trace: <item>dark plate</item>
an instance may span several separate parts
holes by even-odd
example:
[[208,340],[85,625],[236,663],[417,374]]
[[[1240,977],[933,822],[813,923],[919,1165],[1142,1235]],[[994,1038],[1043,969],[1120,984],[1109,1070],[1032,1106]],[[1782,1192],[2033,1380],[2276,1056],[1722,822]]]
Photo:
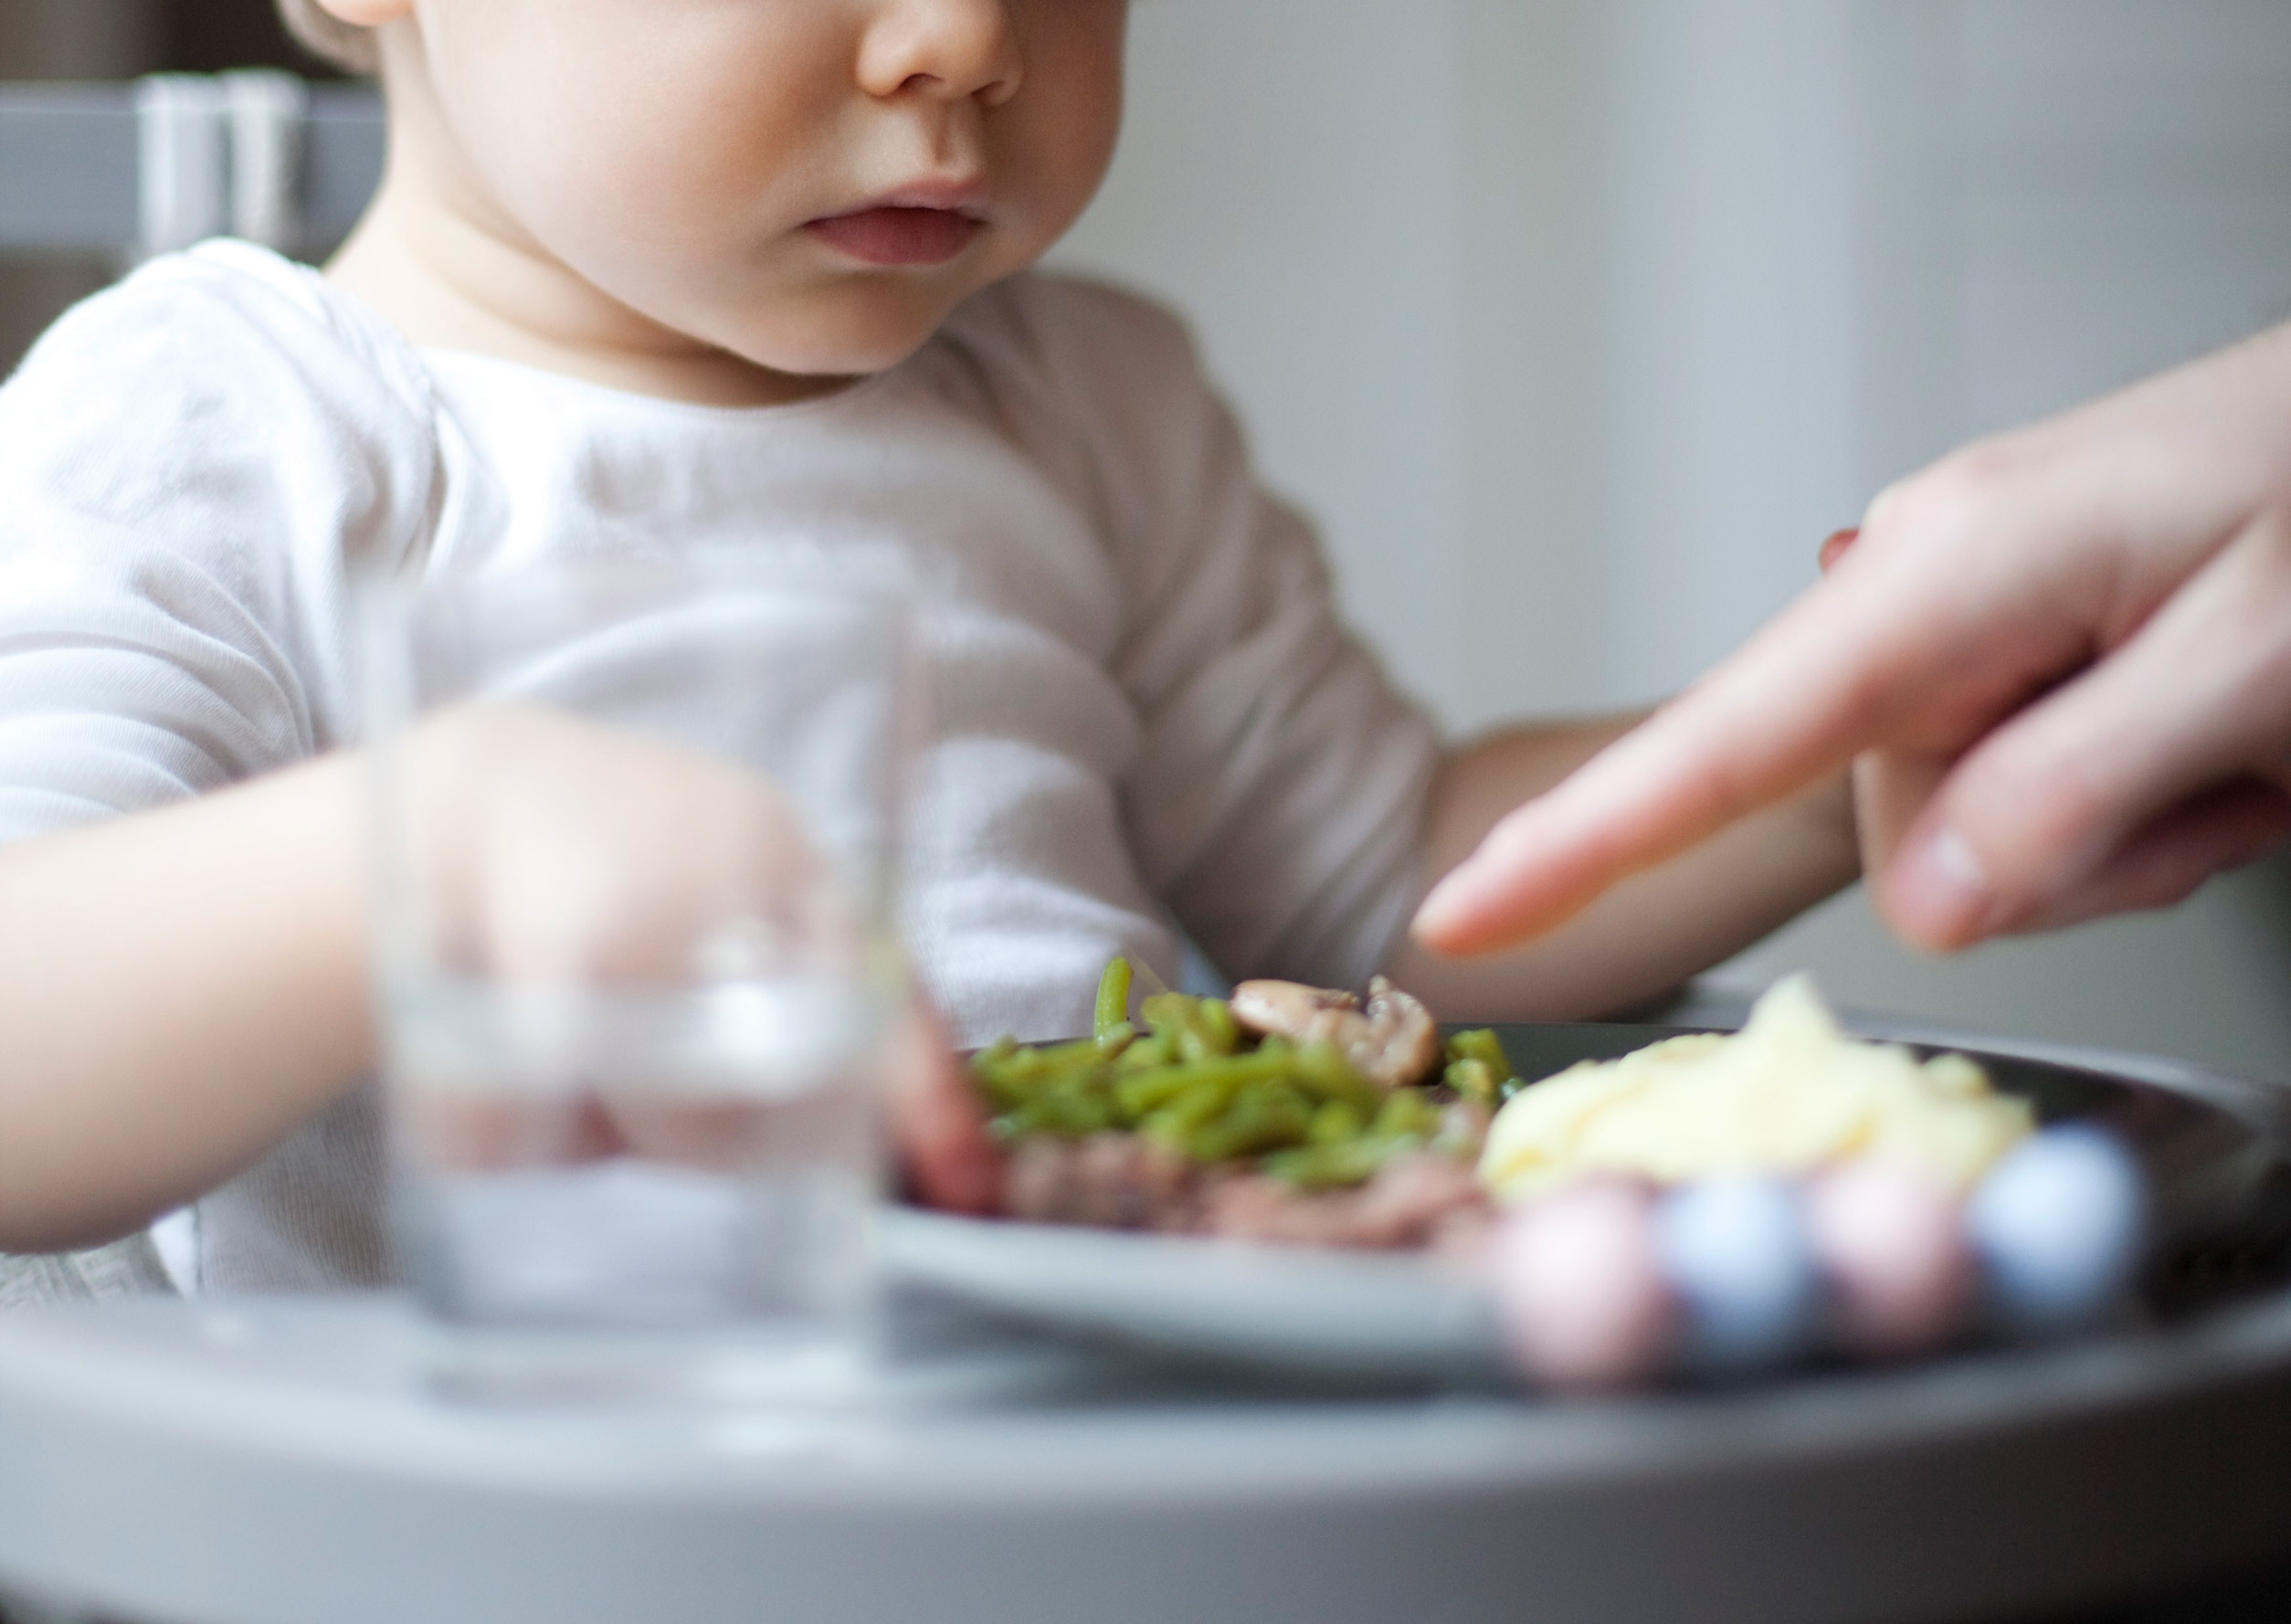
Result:
[[[1477,1378],[1497,1367],[1490,1307],[1479,1282],[1424,1258],[1312,1250],[901,1211],[886,1224],[886,1251],[896,1278],[1030,1323],[1176,1354],[1351,1376]],[[1863,1034],[1904,1041],[1919,1053],[1962,1052],[1980,1061],[2001,1091],[2031,1100],[2041,1121],[2085,1120],[2108,1126],[2135,1149],[2148,1173],[2158,1217],[2158,1243],[2139,1295],[2148,1319],[2163,1325],[2279,1287],[2291,1271],[2291,1165],[2277,1093],[2267,1086],[2154,1058],[1980,1039],[1955,1042],[1945,1033],[1859,1023]],[[1496,1026],[1519,1074],[1538,1081],[1585,1060],[1606,1060],[1697,1028],[1600,1023]]]

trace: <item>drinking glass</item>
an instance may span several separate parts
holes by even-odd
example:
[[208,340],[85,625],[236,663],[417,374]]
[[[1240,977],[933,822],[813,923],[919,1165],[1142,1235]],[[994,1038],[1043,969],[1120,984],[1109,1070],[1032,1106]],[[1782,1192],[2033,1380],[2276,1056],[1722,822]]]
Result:
[[903,783],[913,739],[910,616],[897,593],[785,559],[692,555],[558,562],[419,582],[368,581],[362,591],[366,705],[373,738],[378,1000],[391,1138],[393,1228],[404,1279],[427,1313],[429,1375],[446,1391],[483,1398],[813,1399],[850,1390],[866,1371],[872,1281],[868,1226],[882,1178],[882,1071],[907,994],[893,923]]

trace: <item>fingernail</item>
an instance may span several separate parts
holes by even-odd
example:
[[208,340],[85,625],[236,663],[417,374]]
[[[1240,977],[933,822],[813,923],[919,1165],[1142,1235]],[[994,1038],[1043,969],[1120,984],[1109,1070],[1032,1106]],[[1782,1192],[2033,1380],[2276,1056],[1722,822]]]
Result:
[[1953,830],[1944,828],[1899,856],[1885,887],[1892,912],[1913,937],[1935,946],[1958,945],[1977,939],[1992,929],[2003,912],[1987,870],[1968,843]]

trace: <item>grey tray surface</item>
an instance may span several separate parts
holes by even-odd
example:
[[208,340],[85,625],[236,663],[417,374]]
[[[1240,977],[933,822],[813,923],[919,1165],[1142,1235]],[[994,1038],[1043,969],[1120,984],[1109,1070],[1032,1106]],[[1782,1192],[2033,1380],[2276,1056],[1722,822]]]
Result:
[[[770,1620],[1322,1624],[1378,1620],[1943,1620],[2082,1605],[2270,1558],[2291,1547],[2291,1302],[2260,1271],[2155,1328],[2044,1349],[1991,1350],[1912,1369],[1825,1373],[1759,1387],[1563,1404],[1478,1391],[1374,1393],[1215,1373],[1026,1335],[924,1301],[910,1305],[924,1332],[875,1408],[841,1417],[518,1414],[441,1406],[413,1379],[414,1317],[392,1297],[78,1304],[0,1320],[0,1579],[45,1598],[164,1624],[325,1624]],[[2168,1062],[1997,1043],[2066,1105],[2148,1113],[2143,1146],[2179,1146],[2196,1170],[2234,1163],[2261,1217],[2282,1127],[2273,1090]],[[1629,1033],[1549,1035],[1575,1050]]]

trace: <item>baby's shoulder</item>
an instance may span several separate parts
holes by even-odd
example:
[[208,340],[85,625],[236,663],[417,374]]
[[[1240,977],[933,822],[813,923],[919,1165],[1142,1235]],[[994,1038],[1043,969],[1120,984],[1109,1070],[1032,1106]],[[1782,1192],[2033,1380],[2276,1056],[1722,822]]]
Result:
[[334,559],[347,549],[404,548],[417,543],[440,489],[440,432],[417,354],[378,317],[311,271],[249,245],[217,243],[150,262],[121,283],[76,306],[48,331],[0,392],[0,496],[8,505],[0,552],[39,533],[128,555],[195,554],[243,573],[269,558]]
[[267,422],[279,428],[301,420],[333,421],[346,431],[391,432],[428,423],[433,411],[426,374],[410,346],[377,317],[310,269],[250,244],[217,241],[150,262],[116,285],[72,307],[40,338],[0,396],[0,408],[11,416],[83,423],[91,418],[214,427],[226,422]]

